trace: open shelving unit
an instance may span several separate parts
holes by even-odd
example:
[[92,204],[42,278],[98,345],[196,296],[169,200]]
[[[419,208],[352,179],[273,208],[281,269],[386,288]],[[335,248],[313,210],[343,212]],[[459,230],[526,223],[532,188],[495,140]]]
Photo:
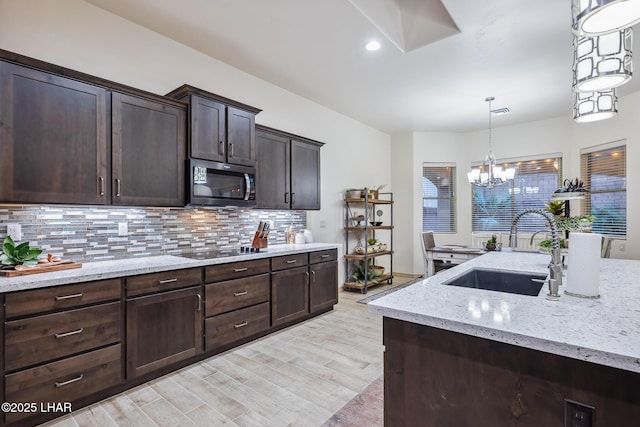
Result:
[[[345,208],[345,271],[346,275],[344,285],[345,290],[367,293],[368,288],[383,283],[392,283],[393,275],[393,193],[389,192],[381,193],[365,188],[347,189],[344,198]],[[364,277],[369,278],[369,268],[376,267],[376,260],[380,257],[389,257],[389,270],[378,276],[373,280],[354,281],[353,276],[355,268],[354,264],[358,262],[364,267]],[[370,245],[367,239],[379,236],[383,231],[389,242],[384,250],[377,250],[378,245]],[[388,224],[374,225],[381,221],[375,221],[376,210],[383,207],[385,216],[390,218]],[[357,220],[354,214],[356,208],[364,209],[363,219]],[[357,240],[357,244],[353,244],[354,236]],[[360,197],[353,197],[354,194],[360,194]]]

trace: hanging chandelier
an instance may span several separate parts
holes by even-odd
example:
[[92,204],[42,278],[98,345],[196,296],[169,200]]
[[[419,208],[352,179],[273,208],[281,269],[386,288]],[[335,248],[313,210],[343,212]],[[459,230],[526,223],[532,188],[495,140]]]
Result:
[[502,167],[496,165],[496,158],[492,151],[491,128],[491,117],[492,113],[491,106],[491,102],[496,98],[492,97],[488,97],[484,100],[489,103],[489,152],[480,168],[473,168],[467,175],[469,182],[476,186],[488,188],[493,188],[505,184],[509,180],[514,178],[515,172],[514,168],[503,169]]
[[572,0],[572,31],[577,36],[583,36],[592,37],[620,30],[625,28],[629,28],[640,21],[640,0]]

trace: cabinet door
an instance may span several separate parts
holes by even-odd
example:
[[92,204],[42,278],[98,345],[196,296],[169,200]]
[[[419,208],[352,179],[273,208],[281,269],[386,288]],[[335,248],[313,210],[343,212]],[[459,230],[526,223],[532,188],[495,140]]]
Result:
[[320,147],[316,145],[294,140],[291,140],[291,208],[303,210],[320,210]]
[[113,92],[112,122],[113,169],[112,204],[154,206],[185,206],[185,178],[184,167],[186,159],[186,112],[176,107],[145,99]]
[[104,89],[47,73],[7,63],[0,62],[0,154],[0,202],[106,204],[107,198],[108,164],[107,113],[109,93]]
[[272,319],[272,326],[280,325],[305,316],[309,313],[309,274],[308,267],[305,266],[276,272],[272,274],[272,311],[271,315]]
[[279,209],[290,209],[290,143],[289,139],[281,136],[266,132],[258,131],[256,137],[257,152],[258,160],[256,178],[256,204],[258,208]]
[[190,101],[190,126],[191,131],[190,140],[190,154],[192,158],[224,162],[226,161],[226,107],[224,104],[191,94]]
[[232,107],[227,107],[227,122],[228,162],[234,164],[249,166],[256,166],[255,118],[255,114]]
[[126,323],[127,337],[127,378],[133,378],[170,365],[182,360],[201,354],[203,350],[202,286],[196,286],[190,288],[160,293],[127,300],[127,319]]
[[313,313],[333,306],[338,300],[337,287],[338,289],[338,267],[336,261],[310,265],[310,312]]

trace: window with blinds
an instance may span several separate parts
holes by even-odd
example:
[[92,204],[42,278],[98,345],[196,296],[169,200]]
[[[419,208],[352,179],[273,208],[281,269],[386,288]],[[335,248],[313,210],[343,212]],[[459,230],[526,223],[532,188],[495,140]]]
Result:
[[431,163],[423,163],[422,187],[423,201],[423,231],[452,232],[456,232],[455,201],[455,164]]
[[[473,186],[472,195],[472,232],[509,232],[511,227],[511,220],[516,213],[524,209],[533,208],[544,209],[546,202],[550,201],[553,192],[561,186],[562,168],[562,159],[560,154],[553,154],[542,158],[532,157],[512,159],[508,162],[497,164],[503,168],[515,167],[516,172],[513,180],[501,186],[491,189]],[[524,215],[518,223],[518,231],[533,232],[543,229],[548,228],[546,219],[539,215]]]
[[617,142],[581,150],[581,178],[589,191],[583,201],[582,211],[594,216],[593,232],[615,236],[626,237],[626,146],[625,142],[617,141]]

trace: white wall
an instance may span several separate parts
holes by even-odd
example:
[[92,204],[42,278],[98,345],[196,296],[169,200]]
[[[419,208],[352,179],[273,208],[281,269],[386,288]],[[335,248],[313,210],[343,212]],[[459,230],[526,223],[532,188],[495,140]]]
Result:
[[257,78],[158,34],[80,0],[0,0],[0,48],[163,95],[185,83],[263,109],[256,119],[258,123],[318,140],[326,143],[321,152],[322,210],[308,213],[308,225],[313,231],[315,241],[344,243],[342,191],[350,187],[390,184],[390,137],[386,134]]
[[[632,167],[640,158],[640,128],[637,124],[637,113],[640,109],[640,92],[619,100],[619,114],[612,119],[588,124],[576,124],[569,116],[499,128],[499,119],[495,120],[492,135],[493,150],[499,160],[515,157],[560,153],[563,158],[563,178],[573,178],[580,175],[580,149],[618,140],[627,139],[627,239],[624,243],[624,251],[620,250],[622,242],[616,242],[612,248],[612,256],[619,258],[640,259],[640,199],[630,197],[640,184],[640,168]],[[400,211],[396,217],[396,234],[401,235],[414,235],[412,265],[402,263],[403,271],[417,273],[424,271],[418,236],[422,226],[420,202],[422,196],[420,183],[422,162],[455,162],[457,166],[457,233],[436,233],[436,243],[471,244],[471,187],[466,180],[466,173],[474,161],[482,161],[488,150],[488,130],[463,134],[443,134],[423,132],[415,132],[412,136],[413,141],[409,141],[406,134],[392,136],[392,146],[395,151],[397,142],[402,143],[401,155],[393,155],[392,180],[394,188],[398,189],[398,183],[403,181],[403,188],[411,188],[414,210]],[[413,187],[406,184],[406,172],[402,168],[412,164],[413,174]],[[412,157],[406,157],[406,144],[413,144]]]

